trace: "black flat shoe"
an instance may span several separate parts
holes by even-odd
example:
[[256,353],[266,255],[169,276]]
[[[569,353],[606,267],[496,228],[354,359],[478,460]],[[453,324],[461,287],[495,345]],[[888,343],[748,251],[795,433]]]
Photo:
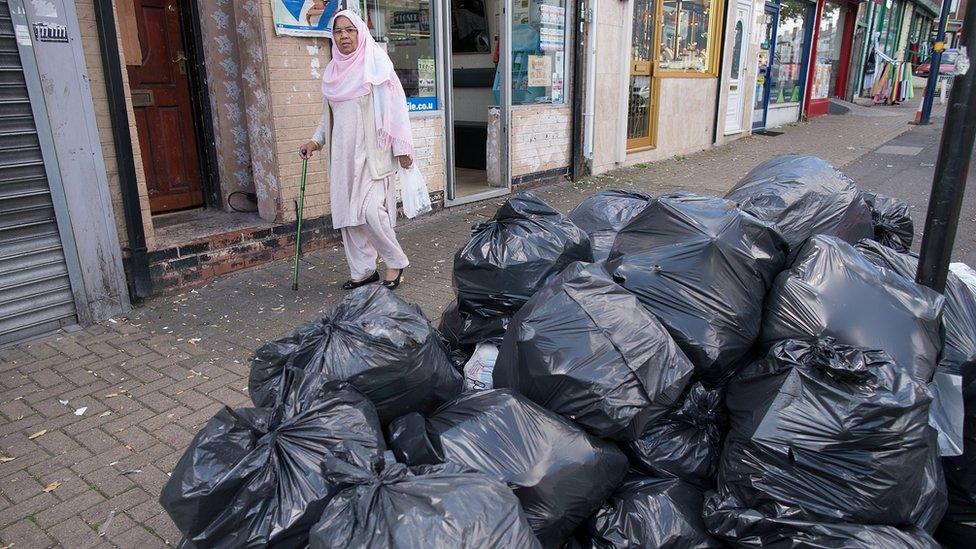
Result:
[[400,285],[402,276],[404,269],[400,269],[400,270],[395,280],[383,280],[381,283],[383,286],[391,290],[394,290]]
[[349,280],[345,282],[342,286],[343,290],[350,290],[355,289],[359,287],[379,281],[379,276],[378,272],[374,271],[374,273],[364,279],[359,281]]

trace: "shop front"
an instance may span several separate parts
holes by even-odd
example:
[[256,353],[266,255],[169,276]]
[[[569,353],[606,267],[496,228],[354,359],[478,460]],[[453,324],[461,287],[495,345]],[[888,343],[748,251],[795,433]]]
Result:
[[[120,33],[111,37],[89,25],[82,39],[94,87],[102,89],[113,76],[97,55],[103,40],[118,42],[120,105],[101,95],[95,96],[95,112],[121,110],[128,119],[99,127],[101,146],[114,147],[114,126],[127,125],[134,164],[129,172],[114,160],[104,163],[114,196],[131,186],[139,196],[134,216],[117,203],[115,213],[120,230],[137,223],[144,237],[153,294],[208,282],[214,276],[294,254],[296,204],[303,164],[295,151],[310,138],[322,112],[321,77],[330,55],[328,19],[335,9],[352,8],[362,13],[375,39],[387,50],[406,91],[419,165],[438,208],[505,195],[518,185],[566,177],[571,165],[572,36],[575,4],[562,0],[267,0],[209,2],[202,0],[81,0],[79,9],[88,12],[107,1]],[[337,243],[337,233],[331,228],[327,150],[308,162],[302,245],[308,251]]]
[[816,4],[802,0],[785,0],[779,3],[767,2],[758,29],[761,42],[758,55],[759,60],[754,105],[753,126],[755,131],[770,129],[799,121],[805,94],[810,47],[812,41]]
[[627,2],[599,2],[595,9],[598,13],[595,40],[599,54],[593,95],[597,98],[596,115],[592,120],[594,138],[590,169],[597,174],[619,166],[653,161],[705,149],[712,145],[718,116],[719,84],[718,66],[722,43],[724,0],[631,0]]
[[852,75],[849,90],[850,94],[873,98],[875,102],[896,103],[913,96],[912,87],[923,84],[924,80],[911,77],[913,70],[928,58],[933,20],[938,12],[938,6],[930,0],[885,0],[862,4],[858,16],[855,32],[855,45],[850,65]]
[[827,114],[831,97],[843,98],[846,92],[849,66],[854,34],[854,27],[858,6],[856,2],[850,3],[845,0],[819,0],[817,7],[817,14],[814,31],[812,59],[807,77],[806,104],[804,109],[807,117],[811,118]]

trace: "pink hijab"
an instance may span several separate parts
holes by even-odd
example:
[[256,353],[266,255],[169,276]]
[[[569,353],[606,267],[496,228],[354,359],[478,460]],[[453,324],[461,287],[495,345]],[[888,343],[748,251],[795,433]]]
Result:
[[358,14],[350,10],[343,10],[335,13],[329,25],[334,28],[335,20],[340,16],[348,18],[358,30],[358,44],[355,51],[347,55],[340,52],[334,39],[332,43],[332,58],[324,72],[322,90],[326,100],[339,102],[362,97],[373,91],[374,114],[378,145],[382,149],[389,149],[396,143],[399,151],[408,151],[409,156],[414,157],[414,150],[409,115],[407,110],[405,93],[388,55],[373,39],[366,24]]

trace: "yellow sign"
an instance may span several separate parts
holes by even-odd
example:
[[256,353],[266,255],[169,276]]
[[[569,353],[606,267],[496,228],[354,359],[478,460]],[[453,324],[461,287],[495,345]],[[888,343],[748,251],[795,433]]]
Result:
[[936,41],[933,47],[934,51],[939,52],[943,51],[945,48],[945,43],[941,41]]

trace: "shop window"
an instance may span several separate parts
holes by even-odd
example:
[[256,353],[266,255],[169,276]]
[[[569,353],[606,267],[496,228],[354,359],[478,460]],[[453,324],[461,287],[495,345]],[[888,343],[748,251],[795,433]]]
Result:
[[662,18],[660,48],[658,56],[659,66],[662,70],[707,73],[714,72],[713,51],[719,46],[713,39],[713,26],[717,25],[718,18],[713,18],[711,14],[720,12],[714,7],[720,3],[716,0],[664,0],[662,7]]
[[365,0],[367,22],[373,37],[386,48],[404,88],[407,97],[408,107],[411,112],[438,110],[436,80],[435,43],[433,37],[434,22],[430,2],[426,0]]
[[[568,4],[566,0],[514,0],[513,5],[512,36],[512,101],[513,105],[541,103],[562,104],[567,100],[565,91],[568,54]],[[498,89],[499,81],[496,77],[495,88]]]
[[805,41],[806,27],[809,16],[809,4],[801,0],[785,0],[781,5],[771,78],[770,104],[798,103],[802,98],[803,72],[806,47]]
[[845,22],[846,7],[837,2],[827,1],[824,6],[818,34],[816,61],[813,84],[811,94],[811,99],[827,99],[835,89],[840,68],[840,58]]

